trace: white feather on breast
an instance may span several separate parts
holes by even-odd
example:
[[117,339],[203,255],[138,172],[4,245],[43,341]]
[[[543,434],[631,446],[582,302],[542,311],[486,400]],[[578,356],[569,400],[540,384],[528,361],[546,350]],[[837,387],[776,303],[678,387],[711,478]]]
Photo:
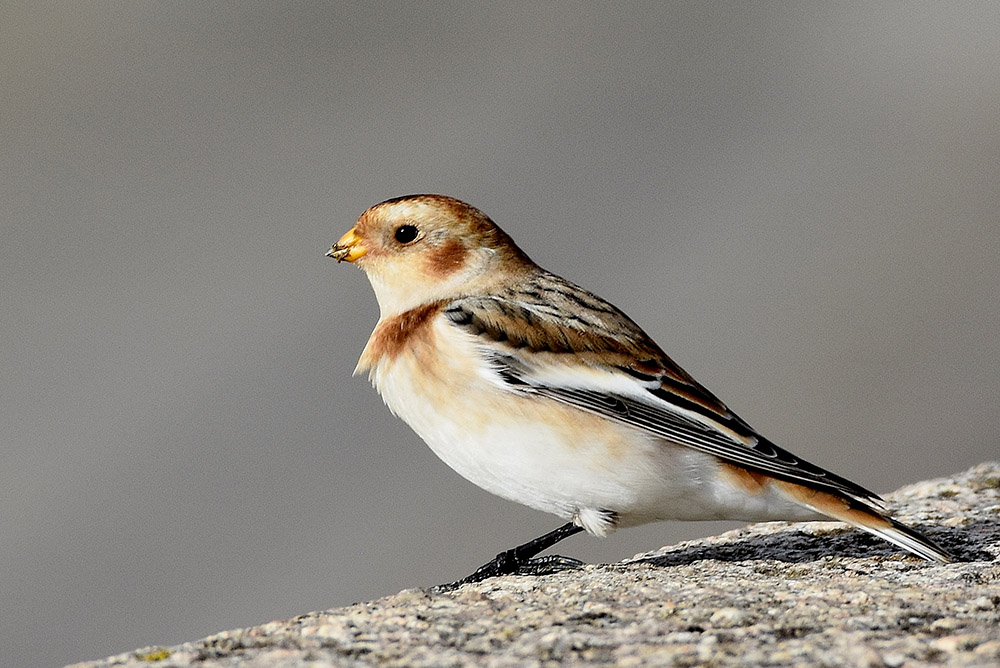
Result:
[[369,377],[391,411],[406,422],[448,466],[470,481],[495,495],[577,522],[598,536],[614,529],[595,520],[608,510],[618,514],[618,527],[666,519],[709,519],[732,518],[761,519],[794,518],[798,507],[782,497],[749,499],[720,480],[715,458],[545,398],[517,394],[488,379],[493,372],[482,360],[475,336],[462,332],[440,316],[432,318],[394,354],[372,360]]

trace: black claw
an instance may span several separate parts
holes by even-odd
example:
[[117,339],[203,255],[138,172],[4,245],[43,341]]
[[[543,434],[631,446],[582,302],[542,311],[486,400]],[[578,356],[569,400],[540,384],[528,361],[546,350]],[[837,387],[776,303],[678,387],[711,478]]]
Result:
[[454,582],[433,587],[431,591],[440,592],[451,591],[465,584],[476,583],[494,577],[506,575],[543,575],[571,568],[577,568],[583,565],[582,561],[558,555],[549,555],[542,557],[535,557],[538,553],[552,546],[562,540],[583,530],[572,523],[568,523],[555,530],[515,548],[502,552],[468,576]]
[[522,575],[544,575],[566,570],[581,568],[585,563],[577,559],[560,555],[545,555],[547,556],[531,559],[521,565],[515,574]]

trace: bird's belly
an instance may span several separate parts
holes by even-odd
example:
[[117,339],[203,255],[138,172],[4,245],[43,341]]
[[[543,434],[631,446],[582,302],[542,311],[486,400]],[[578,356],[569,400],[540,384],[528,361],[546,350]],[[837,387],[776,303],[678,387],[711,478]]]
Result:
[[391,411],[406,422],[446,464],[468,480],[493,494],[568,519],[578,518],[582,511],[613,511],[621,527],[661,520],[747,519],[752,520],[799,518],[799,506],[771,492],[750,497],[723,479],[717,458],[545,398],[511,392],[486,382],[464,354],[438,360],[429,368],[418,350],[379,364],[372,372],[373,381]]
[[636,431],[543,398],[515,394],[485,382],[474,369],[464,369],[454,357],[442,370],[448,377],[443,383],[419,364],[419,356],[401,355],[389,365],[381,365],[372,378],[390,410],[406,422],[446,464],[475,484],[494,494],[569,519],[580,508],[617,510],[634,504],[647,487],[664,487],[663,472],[654,472],[647,452],[655,447],[653,440]]

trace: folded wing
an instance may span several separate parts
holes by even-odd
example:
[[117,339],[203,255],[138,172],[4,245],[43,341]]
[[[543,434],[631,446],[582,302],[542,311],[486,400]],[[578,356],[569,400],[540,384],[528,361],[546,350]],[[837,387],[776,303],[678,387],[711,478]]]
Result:
[[782,480],[851,499],[877,509],[885,505],[877,495],[863,487],[792,455],[756,433],[752,428],[678,366],[627,316],[606,302],[560,278],[550,274],[498,296],[464,298],[451,303],[443,312],[453,325],[477,337],[484,361],[494,371],[496,380],[509,391],[545,397],[655,435],[674,443],[705,452],[732,464]]

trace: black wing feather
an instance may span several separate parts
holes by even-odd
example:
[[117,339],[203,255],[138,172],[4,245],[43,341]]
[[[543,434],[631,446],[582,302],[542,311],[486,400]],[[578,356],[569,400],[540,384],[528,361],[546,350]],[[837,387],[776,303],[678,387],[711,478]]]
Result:
[[[618,422],[759,473],[847,497],[881,508],[885,504],[876,494],[855,483],[797,457],[764,438],[676,364],[626,315],[605,301],[557,276],[544,272],[505,294],[469,297],[453,301],[443,312],[451,324],[481,340],[481,351],[503,385],[514,392],[542,396]],[[543,356],[558,356],[574,354],[583,364],[631,377],[646,392],[626,395],[587,388],[557,385],[542,382],[532,370],[535,359],[544,364]]]

